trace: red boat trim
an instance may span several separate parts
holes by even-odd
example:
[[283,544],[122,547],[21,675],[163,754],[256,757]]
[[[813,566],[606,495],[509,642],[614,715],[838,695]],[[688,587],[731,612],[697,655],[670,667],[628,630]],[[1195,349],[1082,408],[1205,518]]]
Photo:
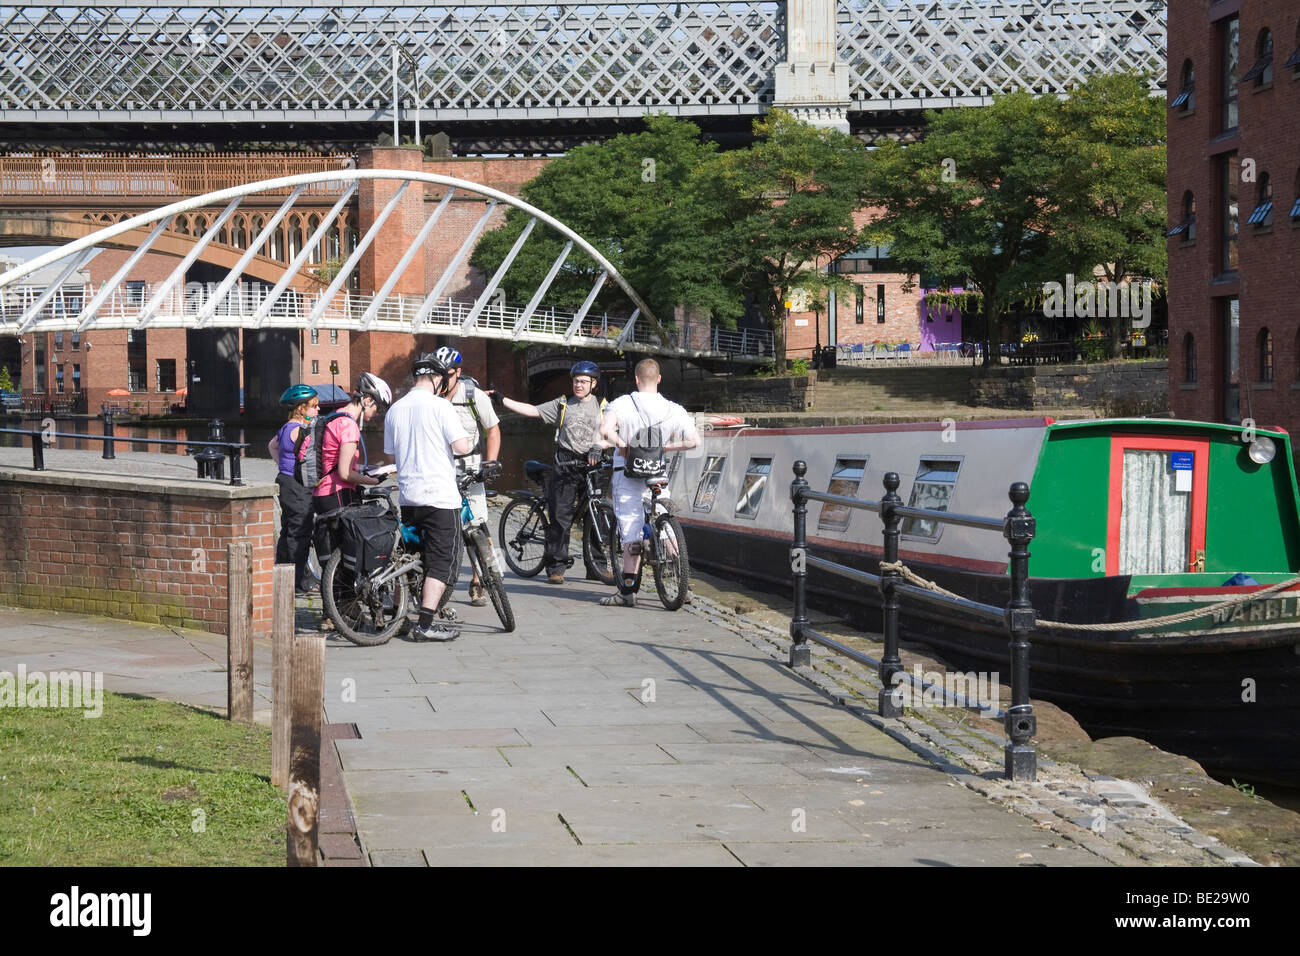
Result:
[[[1257,592],[1273,585],[1261,585],[1172,588],[1145,588],[1134,595],[1135,600],[1171,600],[1187,597],[1222,597]],[[1277,593],[1282,594],[1292,594],[1300,589],[1300,583]]]
[[[943,566],[984,573],[1007,574],[1008,564],[956,556],[916,552],[899,549],[899,555],[902,560]],[[740,529],[683,517],[679,515],[677,520],[687,529],[693,527],[718,532],[730,532],[748,536],[752,535],[790,543],[793,539],[788,535],[757,527]],[[876,557],[883,557],[883,549],[862,543],[808,536],[806,540],[809,546],[835,551],[844,551]]]

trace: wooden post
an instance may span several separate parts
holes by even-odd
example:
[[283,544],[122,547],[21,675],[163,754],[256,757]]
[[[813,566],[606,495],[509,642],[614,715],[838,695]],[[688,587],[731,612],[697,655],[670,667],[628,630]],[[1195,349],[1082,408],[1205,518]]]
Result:
[[325,661],[325,642],[323,634],[316,632],[293,635],[291,666],[292,721],[288,797],[287,862],[289,866],[318,866],[318,826],[320,799],[320,771]]
[[294,629],[295,567],[291,564],[276,564],[273,570],[273,610],[272,633],[273,646],[272,763],[272,784],[283,788],[287,788],[290,745],[290,656]]
[[228,608],[227,621],[228,643],[228,716],[231,721],[253,723],[253,672],[254,668],[252,634],[252,544],[247,541],[236,541],[227,544],[227,582]]

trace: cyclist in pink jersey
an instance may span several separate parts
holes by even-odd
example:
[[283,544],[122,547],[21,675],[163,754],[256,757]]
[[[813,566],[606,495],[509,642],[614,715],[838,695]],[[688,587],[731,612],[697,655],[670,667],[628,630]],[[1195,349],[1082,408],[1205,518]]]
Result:
[[[364,372],[348,406],[325,421],[321,467],[322,477],[313,492],[313,510],[317,516],[332,513],[359,500],[357,485],[378,485],[382,479],[363,473],[367,460],[366,448],[361,436],[361,425],[392,403],[392,391],[380,377]],[[318,557],[324,560],[332,550],[332,543],[318,535],[316,544]],[[318,522],[318,529],[324,527]]]

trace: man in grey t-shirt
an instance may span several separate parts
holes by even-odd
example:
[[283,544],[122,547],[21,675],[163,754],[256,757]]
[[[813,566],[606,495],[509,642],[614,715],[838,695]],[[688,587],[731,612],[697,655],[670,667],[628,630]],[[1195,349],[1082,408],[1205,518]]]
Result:
[[585,485],[584,465],[597,463],[608,445],[600,436],[600,424],[606,403],[593,395],[600,371],[594,362],[583,360],[571,367],[573,395],[556,399],[536,406],[497,395],[506,408],[525,416],[539,418],[545,423],[556,427],[555,467],[548,488],[549,523],[546,546],[546,567],[550,584],[562,584],[564,571],[573,563],[569,553],[570,530],[579,496]]

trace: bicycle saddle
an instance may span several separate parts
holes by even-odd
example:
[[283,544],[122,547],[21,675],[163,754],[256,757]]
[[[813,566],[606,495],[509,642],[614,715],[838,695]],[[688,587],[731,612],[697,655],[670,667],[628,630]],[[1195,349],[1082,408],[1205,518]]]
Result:
[[534,481],[540,481],[544,475],[552,470],[552,466],[548,464],[535,460],[527,460],[524,465],[525,472],[528,478]]

